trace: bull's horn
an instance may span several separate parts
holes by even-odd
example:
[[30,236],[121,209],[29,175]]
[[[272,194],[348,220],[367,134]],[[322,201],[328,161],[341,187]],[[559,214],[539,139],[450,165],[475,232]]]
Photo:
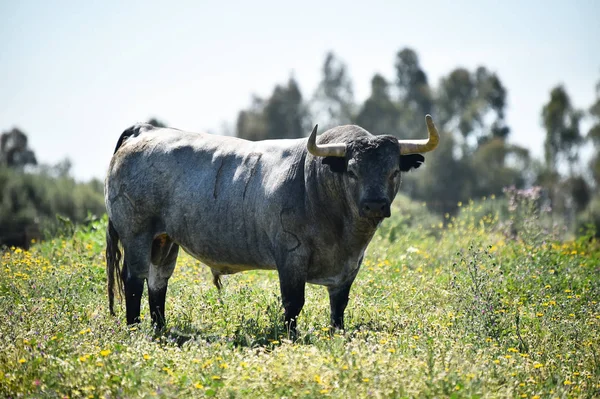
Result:
[[329,156],[338,157],[344,157],[346,153],[346,144],[342,143],[337,143],[317,145],[316,140],[316,135],[318,127],[318,123],[314,128],[308,140],[307,144],[307,148],[310,153],[315,156],[325,157]]
[[439,134],[435,126],[431,116],[428,114],[425,116],[427,127],[429,139],[407,140],[397,140],[400,145],[400,154],[403,155],[411,154],[422,153],[428,152],[434,150],[438,146],[439,142]]

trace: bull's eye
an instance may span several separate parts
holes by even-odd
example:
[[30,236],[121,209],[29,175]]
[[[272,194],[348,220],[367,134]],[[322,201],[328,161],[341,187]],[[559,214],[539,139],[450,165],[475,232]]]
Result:
[[397,178],[399,176],[400,172],[399,170],[395,170],[391,175],[390,178],[393,179]]
[[348,176],[349,178],[354,180],[358,179],[358,177],[355,172],[354,172],[350,170],[348,172]]

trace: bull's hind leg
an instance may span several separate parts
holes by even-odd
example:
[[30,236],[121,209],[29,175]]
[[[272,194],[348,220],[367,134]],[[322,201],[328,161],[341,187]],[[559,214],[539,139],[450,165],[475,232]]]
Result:
[[152,321],[157,329],[162,329],[165,324],[165,305],[168,280],[171,276],[174,270],[178,254],[179,246],[172,241],[167,235],[163,234],[156,237],[152,244],[152,248],[151,263],[148,278],[149,305]]
[[126,304],[126,315],[128,324],[140,323],[140,312],[141,298],[144,288],[144,281],[147,277],[150,263],[151,236],[143,234],[132,238],[123,240],[124,252],[124,263],[121,276],[124,285]]

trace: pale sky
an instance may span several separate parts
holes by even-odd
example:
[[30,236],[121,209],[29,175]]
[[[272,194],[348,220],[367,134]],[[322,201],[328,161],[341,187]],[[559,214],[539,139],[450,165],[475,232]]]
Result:
[[542,156],[543,132],[540,119],[541,106],[548,100],[551,87],[563,83],[575,106],[588,109],[595,97],[595,85],[600,79],[600,1],[376,1],[238,1],[209,2],[205,1],[50,1],[0,0],[0,132],[17,126],[27,133],[39,162],[54,163],[69,156],[73,163],[73,174],[80,180],[104,176],[119,133],[134,123],[154,116],[184,130],[220,132],[224,123],[234,126],[238,110],[249,106],[252,93],[267,97],[277,83],[286,83],[291,74],[298,80],[305,100],[311,97],[320,78],[320,70],[326,51],[333,50],[348,66],[358,101],[367,98],[373,73],[381,73],[392,82],[395,53],[407,45],[416,51],[433,87],[437,86],[439,79],[460,65],[472,70],[480,64],[497,73],[508,90],[507,122],[512,129],[510,140],[529,148],[535,156]]

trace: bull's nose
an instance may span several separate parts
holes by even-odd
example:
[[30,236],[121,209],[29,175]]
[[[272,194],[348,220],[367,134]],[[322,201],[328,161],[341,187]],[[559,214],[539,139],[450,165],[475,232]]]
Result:
[[374,218],[377,217],[389,217],[391,214],[389,201],[381,199],[379,200],[373,200],[363,201],[360,208],[361,212],[361,216]]

